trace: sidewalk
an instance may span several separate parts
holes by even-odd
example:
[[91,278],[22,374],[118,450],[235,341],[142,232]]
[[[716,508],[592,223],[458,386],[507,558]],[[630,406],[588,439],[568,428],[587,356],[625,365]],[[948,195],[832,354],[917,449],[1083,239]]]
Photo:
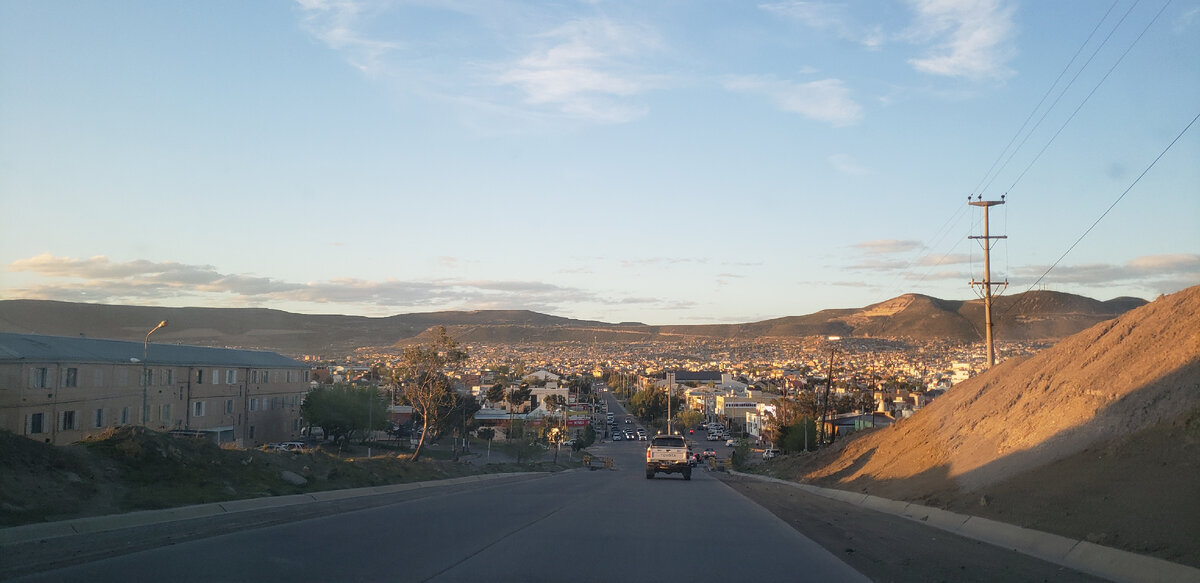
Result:
[[938,529],[1014,551],[1085,573],[1118,582],[1141,583],[1200,583],[1200,569],[1160,559],[970,515],[960,514],[918,504],[892,500],[850,491],[825,488],[754,474],[730,471],[733,475],[791,486],[809,493],[919,522]]

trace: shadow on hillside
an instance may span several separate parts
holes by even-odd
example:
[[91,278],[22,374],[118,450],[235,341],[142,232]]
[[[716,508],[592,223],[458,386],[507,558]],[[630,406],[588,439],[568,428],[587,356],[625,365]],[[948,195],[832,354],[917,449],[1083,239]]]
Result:
[[[1200,359],[1196,359],[1105,405],[1089,422],[1061,431],[1033,447],[1009,454],[952,478],[949,464],[942,464],[902,479],[880,480],[868,474],[849,481],[841,481],[863,466],[870,455],[859,456],[850,466],[811,483],[912,502],[985,517],[1200,567],[1200,494]],[[1053,418],[1053,411],[1043,411],[1038,414]]]
[[854,474],[867,464],[874,455],[878,448],[871,448],[854,459],[855,460],[843,468],[822,478],[823,482],[840,483],[846,477]]

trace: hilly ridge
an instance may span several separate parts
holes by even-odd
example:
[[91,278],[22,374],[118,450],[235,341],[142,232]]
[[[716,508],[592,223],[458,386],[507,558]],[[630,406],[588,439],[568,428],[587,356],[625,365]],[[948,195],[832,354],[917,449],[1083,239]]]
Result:
[[[638,323],[613,323],[565,318],[524,310],[445,311],[376,317],[301,314],[262,308],[223,308],[124,306],[37,300],[0,300],[0,331],[9,332],[141,340],[157,321],[167,318],[171,325],[155,333],[154,341],[204,345],[267,349],[293,355],[345,352],[361,347],[388,347],[412,342],[433,326],[446,326],[451,335],[466,343],[621,342],[688,337],[726,339],[831,335],[931,339],[972,342],[982,340],[983,301],[944,300],[917,294],[908,294],[862,308],[831,309],[809,314],[740,324],[655,326]],[[1000,340],[1039,340],[1060,339],[1146,302],[1136,298],[1119,298],[1105,302],[1058,292],[1036,291],[996,299],[996,337]]]
[[913,416],[891,428],[865,433],[803,460],[787,460],[780,469],[792,477],[819,484],[947,508],[1200,566],[1200,496],[1200,376],[1200,285],[1160,299],[1078,333],[1033,356],[1008,360],[982,375],[958,385]]

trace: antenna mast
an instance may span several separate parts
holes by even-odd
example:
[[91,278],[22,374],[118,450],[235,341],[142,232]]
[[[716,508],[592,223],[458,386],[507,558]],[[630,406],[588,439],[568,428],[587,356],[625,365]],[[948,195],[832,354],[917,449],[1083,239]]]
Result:
[[974,201],[968,195],[968,204],[972,206],[978,206],[983,208],[984,216],[983,221],[984,231],[982,236],[969,236],[968,239],[981,239],[984,253],[984,273],[982,281],[971,280],[970,286],[980,285],[983,289],[983,295],[985,310],[985,328],[987,360],[989,370],[995,363],[995,353],[993,337],[992,302],[993,298],[992,286],[1002,286],[1007,287],[1009,281],[997,282],[991,281],[990,272],[990,250],[993,244],[991,239],[1006,239],[1006,236],[990,236],[989,231],[989,207],[1005,204],[1005,198],[1003,194],[1000,201],[983,201],[981,193]]

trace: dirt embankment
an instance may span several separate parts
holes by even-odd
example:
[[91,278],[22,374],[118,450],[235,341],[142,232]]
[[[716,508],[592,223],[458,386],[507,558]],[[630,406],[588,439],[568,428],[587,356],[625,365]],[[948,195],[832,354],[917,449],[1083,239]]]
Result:
[[222,449],[208,440],[174,437],[136,427],[123,427],[71,446],[57,447],[0,431],[0,527],[30,523],[238,499],[441,479],[481,473],[561,469],[545,464],[473,464],[432,459],[410,462],[403,453],[358,460],[318,449],[301,453]]
[[1200,285],[1169,296],[1077,334],[1029,359],[1006,362],[985,374],[961,384],[911,418],[891,428],[877,430],[842,442],[814,456],[790,456],[768,467],[773,474],[829,487],[843,488],[970,513],[1200,567],[1200,466]]

